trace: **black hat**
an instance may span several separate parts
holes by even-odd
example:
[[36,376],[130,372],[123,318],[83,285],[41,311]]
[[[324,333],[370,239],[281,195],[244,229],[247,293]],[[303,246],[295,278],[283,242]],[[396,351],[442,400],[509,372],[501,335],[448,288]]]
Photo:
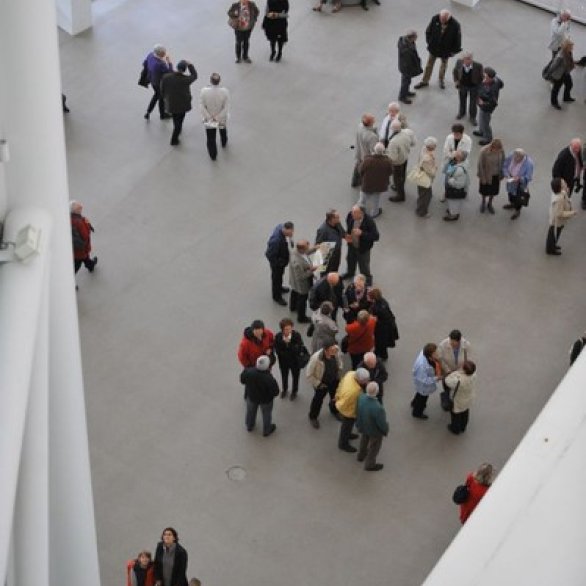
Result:
[[187,62],[184,60],[182,60],[177,63],[177,69],[178,71],[184,73],[187,68]]

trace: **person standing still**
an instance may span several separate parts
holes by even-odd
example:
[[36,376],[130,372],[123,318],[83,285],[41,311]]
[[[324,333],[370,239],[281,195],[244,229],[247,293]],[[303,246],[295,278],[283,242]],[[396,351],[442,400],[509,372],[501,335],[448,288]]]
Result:
[[423,70],[421,65],[421,61],[416,48],[417,32],[411,29],[403,36],[399,38],[398,45],[398,58],[399,70],[401,74],[401,85],[398,100],[406,104],[412,104],[410,98],[416,96],[415,92],[410,91],[410,86],[412,78],[420,75]]
[[477,125],[477,106],[478,92],[483,80],[483,68],[482,64],[473,60],[473,54],[469,52],[465,52],[460,60],[458,59],[453,71],[453,78],[459,93],[459,109],[456,118],[459,120],[465,117],[467,108],[467,102],[469,102],[469,112],[470,120],[473,125]]
[[235,41],[236,63],[240,63],[243,61],[246,63],[253,63],[249,57],[249,41],[251,34],[259,15],[259,9],[253,1],[249,0],[240,0],[239,2],[235,2],[230,8],[228,12],[230,26],[235,30]]
[[267,243],[265,255],[270,264],[271,274],[272,297],[275,302],[282,306],[286,306],[287,304],[282,295],[289,292],[289,288],[283,286],[283,277],[285,269],[289,263],[290,257],[288,239],[293,238],[294,228],[294,224],[288,221],[277,225],[273,231]]
[[154,564],[154,570],[156,582],[156,586],[187,586],[187,581],[186,574],[188,562],[188,555],[186,551],[178,542],[179,540],[177,531],[173,527],[168,527],[163,530],[161,539],[156,548]]
[[210,77],[210,85],[202,89],[200,93],[200,108],[203,121],[206,132],[206,144],[209,155],[212,160],[216,160],[217,152],[216,131],[219,130],[221,144],[222,148],[226,147],[228,140],[226,124],[227,126],[229,99],[229,93],[227,89],[219,86],[222,77],[217,73],[213,73]]
[[267,437],[273,433],[276,429],[276,425],[272,422],[272,414],[274,398],[279,395],[279,388],[276,380],[270,371],[271,363],[269,356],[260,356],[256,361],[255,367],[244,368],[240,376],[241,383],[245,385],[246,410],[245,423],[248,432],[252,432],[255,426],[258,409],[260,407],[262,415],[263,425],[263,436]]
[[165,47],[157,43],[154,47],[152,52],[148,54],[143,62],[143,66],[147,72],[147,78],[153,89],[154,93],[147,108],[144,118],[149,121],[151,113],[158,103],[160,117],[161,121],[170,117],[165,111],[163,102],[160,92],[160,86],[161,80],[164,75],[173,71],[173,66]]
[[262,27],[269,42],[271,51],[269,61],[281,62],[283,46],[288,40],[288,20],[289,4],[288,0],[267,0],[265,12],[265,16],[263,20]]
[[364,463],[364,469],[367,471],[379,471],[383,469],[383,464],[375,461],[382,445],[383,437],[387,437],[389,429],[384,406],[376,399],[379,391],[379,385],[372,381],[366,385],[365,393],[361,394],[358,399],[357,409],[356,428],[361,434],[357,460]]
[[90,273],[93,272],[98,261],[97,256],[90,258],[91,248],[91,234],[94,230],[89,220],[82,215],[83,207],[81,203],[73,200],[70,204],[70,218],[71,224],[74,259],[74,270],[76,274],[83,264]]

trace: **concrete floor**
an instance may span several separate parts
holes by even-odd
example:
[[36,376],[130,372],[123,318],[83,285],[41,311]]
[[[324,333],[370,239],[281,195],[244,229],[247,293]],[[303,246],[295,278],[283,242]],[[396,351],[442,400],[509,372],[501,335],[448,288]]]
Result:
[[[414,188],[403,206],[385,202],[372,262],[374,275],[397,315],[401,339],[390,360],[391,380],[384,395],[392,429],[380,455],[386,469],[376,475],[365,474],[352,456],[336,450],[338,424],[325,413],[319,432],[309,427],[306,416],[312,392],[304,381],[297,403],[277,400],[274,415],[279,430],[269,439],[246,433],[236,350],[243,327],[260,317],[273,329],[286,312],[271,302],[264,246],[273,225],[288,218],[296,223],[296,238],[312,238],[328,207],[347,211],[358,195],[349,185],[354,153],[349,149],[361,114],[370,110],[381,120],[387,103],[397,96],[396,40],[410,26],[422,31],[444,2],[395,0],[367,12],[351,7],[336,15],[312,13],[310,0],[292,2],[289,43],[282,64],[268,63],[268,46],[259,28],[252,36],[252,65],[236,65],[224,5],[216,0],[134,0],[97,3],[96,27],[75,38],[60,36],[63,83],[72,112],[65,118],[71,197],[82,200],[95,227],[94,245],[101,262],[93,276],[82,271],[77,278],[98,538],[103,585],[112,586],[123,581],[124,562],[142,548],[154,548],[163,526],[175,526],[190,555],[189,572],[208,586],[378,585],[411,586],[420,584],[458,530],[458,513],[450,494],[465,473],[486,460],[501,468],[565,372],[570,343],[585,328],[584,265],[586,214],[581,211],[564,232],[562,257],[544,255],[551,164],[558,151],[575,135],[586,136],[586,106],[578,102],[558,113],[549,106],[547,86],[538,75],[547,60],[549,14],[509,0],[483,0],[474,11],[454,5],[453,12],[462,24],[464,44],[485,65],[493,65],[506,84],[492,126],[508,150],[523,145],[537,163],[531,203],[518,222],[510,222],[499,197],[496,216],[480,215],[474,184],[459,223],[441,222],[442,204],[434,200],[429,221],[414,217]],[[193,88],[196,95],[213,70],[220,72],[233,97],[229,147],[212,164],[205,150],[204,132],[196,112],[188,115],[181,147],[169,147],[170,123],[142,118],[150,93],[136,85],[143,56],[155,42],[166,43],[174,59],[191,58],[201,76]],[[466,437],[451,437],[437,400],[431,400],[429,422],[410,418],[411,365],[423,343],[440,340],[456,326],[471,340],[478,367],[478,396]],[[420,141],[431,134],[443,141],[458,107],[452,83],[442,92],[435,81],[404,110]],[[245,469],[245,479],[232,481],[226,474],[233,465]],[[584,48],[584,28],[574,31],[580,49]]]

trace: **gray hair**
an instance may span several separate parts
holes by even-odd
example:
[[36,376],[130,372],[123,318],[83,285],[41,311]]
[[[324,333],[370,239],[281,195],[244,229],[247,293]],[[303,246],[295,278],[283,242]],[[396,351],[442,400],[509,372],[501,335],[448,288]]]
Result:
[[521,158],[525,156],[526,154],[526,152],[521,148],[515,148],[513,152],[513,155],[519,158]]
[[366,386],[365,390],[367,395],[371,397],[375,397],[378,395],[379,391],[379,386],[377,382],[371,381]]
[[355,377],[357,381],[362,383],[366,382],[370,379],[370,375],[368,370],[364,368],[358,368],[355,373]]
[[80,213],[83,207],[81,203],[75,200],[71,200],[70,203],[70,212],[73,213]]
[[366,279],[365,275],[361,274],[357,274],[353,279],[353,283],[355,283],[359,281],[366,283]]
[[374,153],[378,155],[384,154],[385,150],[384,144],[380,142],[379,142],[377,143],[376,143],[373,149]]
[[159,44],[156,44],[153,49],[153,53],[157,56],[163,58],[166,54],[166,49],[163,45]]
[[449,10],[445,9],[444,9],[440,11],[439,15],[442,16],[451,17],[451,14]]
[[458,153],[460,158],[461,158],[461,161],[465,161],[468,157],[468,152],[463,150],[457,150],[456,153]]
[[400,104],[399,106],[398,102],[391,102],[390,104],[389,102],[388,108],[389,110],[392,109],[400,110]]
[[437,146],[437,139],[431,136],[426,138],[423,142],[424,146],[429,150],[434,150]]
[[468,59],[466,58],[473,59],[473,53],[468,51],[467,51],[462,54],[462,59]]
[[478,469],[474,475],[475,480],[481,484],[486,486],[490,486],[492,484],[494,472],[494,469],[492,465],[488,463],[483,463]]
[[219,73],[214,72],[214,73],[211,74],[210,79],[210,83],[213,85],[219,85],[221,78]]
[[394,131],[400,131],[402,128],[401,120],[400,122],[398,119],[394,119],[391,123],[390,128]]

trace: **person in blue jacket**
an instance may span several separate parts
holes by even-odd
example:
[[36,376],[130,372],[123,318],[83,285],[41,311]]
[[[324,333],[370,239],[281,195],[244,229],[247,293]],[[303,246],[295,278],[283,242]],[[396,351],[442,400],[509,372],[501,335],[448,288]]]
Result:
[[433,343],[428,343],[418,355],[413,366],[412,375],[415,388],[415,394],[411,402],[412,412],[412,417],[425,420],[429,418],[424,412],[427,404],[428,396],[437,391],[437,381],[441,379],[441,367],[439,364],[437,353],[437,345]]
[[271,271],[272,297],[275,302],[285,307],[287,304],[282,295],[290,290],[283,286],[283,277],[285,269],[289,262],[290,257],[288,239],[293,238],[294,228],[294,224],[289,221],[276,225],[268,241],[265,255],[270,265]]

